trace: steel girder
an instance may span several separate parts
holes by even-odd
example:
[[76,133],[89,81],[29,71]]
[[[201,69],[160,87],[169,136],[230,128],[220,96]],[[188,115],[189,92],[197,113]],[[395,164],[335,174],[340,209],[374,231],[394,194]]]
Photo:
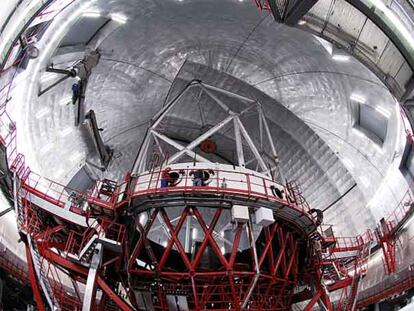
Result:
[[[246,251],[247,257],[237,251],[242,235],[251,224],[238,224],[235,228],[231,252],[224,254],[220,248],[213,233],[216,225],[222,213],[223,208],[217,208],[214,213],[211,222],[207,224],[199,208],[186,206],[183,211],[177,223],[174,227],[164,207],[152,209],[148,222],[143,226],[139,223],[139,238],[132,250],[129,258],[128,269],[132,287],[148,290],[158,297],[157,309],[168,311],[167,294],[180,293],[186,295],[191,310],[212,309],[224,309],[239,310],[243,306],[247,307],[252,310],[290,310],[292,301],[293,290],[297,284],[299,269],[299,246],[296,233],[280,223],[276,223],[265,228],[260,242],[250,238],[250,248]],[[198,223],[202,229],[204,236],[197,251],[193,252],[192,256],[186,252],[178,237],[188,216],[192,216]],[[158,215],[162,217],[170,235],[170,239],[161,253],[149,239],[148,235]],[[213,254],[217,264],[208,267],[199,264],[207,254]],[[171,254],[175,252],[175,260],[173,266],[169,261]],[[256,262],[254,254],[256,249]],[[140,266],[137,261],[142,261]]]

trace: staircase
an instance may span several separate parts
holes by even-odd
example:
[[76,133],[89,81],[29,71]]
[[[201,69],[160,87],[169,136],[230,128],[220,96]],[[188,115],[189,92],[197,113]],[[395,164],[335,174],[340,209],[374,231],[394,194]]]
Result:
[[65,250],[68,258],[76,262],[83,264],[89,263],[97,244],[100,243],[107,249],[114,252],[122,253],[122,243],[125,236],[125,227],[117,224],[111,223],[108,227],[103,221],[102,224],[105,228],[105,229],[99,225],[96,220],[87,230],[83,235],[79,233],[72,231],[69,234],[68,241]]
[[[98,237],[95,233],[82,248],[77,251],[74,249],[69,253],[67,255],[69,258],[79,263],[85,263],[89,262],[91,258],[96,246],[98,242]],[[69,238],[69,242],[71,240],[70,239],[74,239],[74,232],[71,232]]]
[[34,243],[28,235],[28,241],[33,262],[38,279],[48,303],[52,310],[56,311],[60,310],[58,302],[54,298],[54,294],[48,278],[42,265],[42,259],[39,253],[36,243]]
[[[335,310],[348,311],[354,311],[356,307],[356,303],[359,289],[359,285],[362,278],[366,275],[367,271],[367,265],[368,259],[370,255],[372,242],[373,240],[371,233],[367,232],[365,235],[356,237],[356,243],[350,243],[343,245],[337,249],[344,251],[348,251],[352,250],[355,253],[353,261],[353,268],[347,268],[346,271],[347,277],[351,284],[343,282],[348,285],[343,288],[342,294],[337,306],[336,306]],[[353,249],[358,245],[357,250]],[[344,263],[344,267],[346,268],[346,263]]]

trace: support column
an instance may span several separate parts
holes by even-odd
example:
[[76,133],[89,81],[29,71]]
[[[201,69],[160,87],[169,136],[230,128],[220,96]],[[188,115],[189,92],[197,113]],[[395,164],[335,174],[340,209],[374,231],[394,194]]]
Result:
[[185,251],[186,253],[190,253],[191,251],[192,239],[191,224],[191,220],[192,216],[187,216],[186,221],[186,227],[185,244]]
[[98,270],[101,264],[102,258],[102,253],[103,247],[100,242],[95,248],[94,252],[89,269],[87,281],[85,289],[84,297],[83,302],[82,311],[88,311],[92,310],[94,303],[96,291],[96,279]]
[[31,285],[32,291],[33,289],[33,294],[39,311],[46,311],[42,298],[41,292],[39,287],[39,283],[38,283],[31,253],[30,249],[27,243],[26,244],[26,255],[28,266],[29,277]]

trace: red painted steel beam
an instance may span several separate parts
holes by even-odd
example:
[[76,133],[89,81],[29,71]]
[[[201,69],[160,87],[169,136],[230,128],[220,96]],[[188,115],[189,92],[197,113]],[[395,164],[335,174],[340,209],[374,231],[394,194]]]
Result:
[[28,266],[29,274],[29,278],[33,292],[34,297],[39,311],[46,311],[43,301],[40,288],[37,279],[33,262],[30,249],[28,245],[27,244],[25,245],[26,251],[26,255]]
[[337,290],[351,285],[352,283],[353,278],[352,277],[348,277],[348,278],[341,280],[327,287],[329,292],[335,291]]
[[[232,269],[231,268],[228,262],[221,252],[221,251],[216,242],[212,236],[212,234],[222,211],[222,208],[218,208],[208,229],[202,217],[197,208],[193,208],[193,212],[199,223],[205,235],[203,243],[205,248],[208,242],[212,247],[223,266],[228,269]],[[202,247],[200,247],[200,250],[196,257],[193,263],[193,267],[197,267],[198,263],[201,258],[202,252],[200,252]]]
[[106,295],[114,301],[121,310],[126,311],[133,311],[134,309],[132,308],[114,292],[113,291],[106,283],[100,275],[98,274],[96,278],[97,283],[100,288],[104,291]]
[[322,290],[321,296],[320,298],[326,307],[328,311],[332,311],[333,309],[332,303],[331,302],[329,296],[324,289],[320,289]]
[[259,259],[259,267],[261,267],[264,260],[270,249],[269,257],[271,258],[269,258],[271,265],[270,264],[271,268],[270,271],[274,271],[274,263],[272,247],[272,243],[275,235],[278,229],[279,224],[274,222],[271,233],[268,227],[265,228],[266,242],[264,249]]
[[283,234],[283,229],[281,228],[279,228],[277,237],[279,241],[280,245],[279,244],[280,247],[278,251],[278,255],[274,264],[274,268],[272,272],[272,275],[276,275],[277,269],[278,271],[280,264],[285,265],[284,261],[285,257],[285,251],[287,244],[287,240],[290,234],[290,232],[287,233],[285,237]]
[[182,214],[178,224],[177,224],[175,230],[172,225],[168,216],[164,208],[161,208],[161,214],[168,229],[171,236],[171,239],[170,239],[162,257],[159,264],[159,268],[161,271],[171,251],[174,243],[177,246],[178,252],[188,270],[191,271],[192,269],[191,264],[186,254],[184,249],[179,240],[177,236],[181,228],[185,221],[189,211],[189,208],[187,207]]
[[[42,256],[56,264],[61,266],[67,269],[86,276],[88,274],[88,270],[81,266],[77,265],[70,261],[64,258],[50,250],[44,250]],[[99,286],[105,293],[109,297],[123,310],[130,311],[134,310],[127,304],[115,293],[111,289],[102,278],[99,274],[96,279]]]
[[305,308],[304,311],[311,311],[314,306],[321,296],[322,292],[322,289],[320,289],[314,296]]
[[293,295],[292,299],[292,303],[297,303],[308,300],[312,299],[313,295],[311,291],[307,288],[302,291],[294,295]]
[[229,261],[229,268],[232,269],[234,268],[234,265],[237,252],[240,241],[241,236],[243,229],[243,224],[239,223],[237,228],[236,231],[232,249]]
[[[128,271],[130,271],[132,270],[138,256],[144,243],[142,238],[141,238],[135,247],[131,256],[128,262]],[[150,218],[150,220],[145,229],[145,232],[142,233],[143,236],[147,236],[149,231],[153,224],[154,223],[159,211],[158,209],[155,209]]]

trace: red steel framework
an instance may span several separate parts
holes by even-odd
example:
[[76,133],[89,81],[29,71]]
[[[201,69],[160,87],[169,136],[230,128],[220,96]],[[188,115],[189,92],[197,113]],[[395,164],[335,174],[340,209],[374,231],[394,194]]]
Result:
[[[197,206],[185,207],[176,226],[173,226],[164,207],[154,208],[149,223],[144,227],[138,223],[140,238],[129,257],[127,250],[129,246],[125,241],[125,228],[106,217],[114,215],[114,210],[120,211],[131,200],[131,196],[124,196],[124,201],[119,201],[120,191],[115,190],[111,193],[106,189],[95,193],[96,197],[88,196],[87,200],[93,203],[95,215],[97,202],[103,202],[100,208],[110,212],[102,212],[102,217],[93,221],[83,233],[73,230],[67,235],[61,234],[71,226],[69,224],[47,227],[39,221],[40,206],[33,206],[31,196],[35,195],[54,203],[58,207],[62,193],[58,194],[58,199],[50,197],[52,188],[56,190],[56,186],[47,186],[40,195],[38,178],[34,186],[30,176],[20,165],[15,163],[14,169],[26,178],[22,188],[27,194],[21,201],[24,223],[22,227],[38,245],[40,255],[50,263],[70,271],[70,276],[84,283],[87,270],[72,261],[69,254],[78,256],[78,260],[84,264],[90,262],[91,252],[84,252],[82,259],[80,255],[95,235],[99,236],[101,231],[105,233],[105,237],[121,244],[124,251],[123,255],[115,252],[107,254],[103,266],[105,270],[114,269],[118,271],[123,262],[128,258],[127,273],[132,280],[128,286],[137,287],[150,286],[156,279],[158,284],[155,308],[167,311],[166,294],[174,292],[186,293],[191,309],[198,310],[206,308],[239,310],[242,306],[260,310],[289,310],[292,302],[293,292],[298,283],[299,271],[298,255],[299,251],[298,241],[304,239],[303,230],[277,222],[264,230],[264,245],[256,255],[252,253],[254,248],[250,248],[249,260],[239,257],[238,248],[243,225],[239,225],[234,236],[232,251],[228,254],[223,255],[212,233],[224,209],[220,207],[215,209],[215,213],[211,223],[206,223]],[[193,215],[205,234],[199,250],[193,258],[189,259],[177,237],[186,217]],[[162,254],[157,257],[152,249],[147,236],[158,214],[162,217],[168,228],[171,237]],[[221,265],[207,270],[199,264],[207,249],[211,250]],[[177,249],[185,269],[181,271],[174,271],[174,265],[166,264],[173,248]],[[126,303],[112,292],[106,293],[111,289],[104,285],[104,278],[98,279],[99,287],[123,309],[131,309]],[[139,196],[158,195],[167,196],[183,190],[178,187],[168,190],[157,188],[155,192],[150,189],[144,192],[139,192]],[[144,253],[151,261],[152,269],[143,269],[137,266],[136,262]],[[52,286],[54,298],[59,302],[61,309],[65,305],[64,300],[59,294],[62,290]],[[217,190],[216,187],[197,189],[188,185],[188,192],[193,193]],[[304,215],[309,213],[292,202],[292,205]],[[242,192],[237,195],[254,196],[252,191]],[[228,195],[236,190],[223,189]],[[251,245],[255,245],[254,238],[249,236]],[[134,295],[129,295],[130,301],[134,304]],[[22,163],[22,157],[17,157],[17,163]],[[54,277],[51,284],[60,283]],[[37,283],[36,279],[32,277],[32,282]],[[123,184],[118,187],[124,189]],[[326,293],[322,296],[327,299]]]
[[[136,196],[146,197],[159,193],[161,189],[148,189],[135,192],[129,186],[129,175],[124,183],[104,189],[100,186],[108,181],[98,182],[96,190],[90,193],[78,193],[34,173],[25,164],[24,156],[17,153],[15,141],[16,129],[4,108],[0,118],[8,130],[1,135],[2,143],[6,148],[10,168],[19,179],[22,191],[25,195],[20,200],[19,218],[24,230],[38,246],[42,262],[40,276],[45,275],[51,285],[52,299],[59,301],[60,310],[80,310],[82,306],[80,294],[67,289],[61,279],[62,273],[80,283],[86,283],[88,271],[81,263],[76,263],[67,258],[68,253],[78,255],[94,234],[99,235],[100,230],[109,229],[108,236],[122,244],[122,253],[107,252],[102,266],[104,271],[121,271],[133,277],[131,282],[120,280],[126,288],[130,303],[135,304],[133,289],[157,279],[156,289],[151,288],[156,294],[155,307],[160,310],[167,310],[166,295],[170,293],[186,293],[191,308],[195,310],[206,308],[240,309],[245,301],[249,309],[266,310],[288,310],[292,303],[310,299],[305,310],[309,310],[316,304],[321,302],[330,310],[353,310],[359,281],[365,270],[368,244],[359,238],[344,239],[320,236],[326,256],[323,260],[308,259],[312,262],[306,270],[298,262],[299,242],[304,232],[295,227],[287,227],[279,222],[265,229],[266,247],[258,255],[257,266],[252,258],[250,262],[239,262],[235,246],[230,254],[223,255],[211,233],[214,223],[206,224],[197,207],[186,207],[180,219],[184,219],[187,214],[194,215],[205,234],[202,245],[195,258],[187,258],[176,237],[179,227],[173,227],[163,207],[154,208],[153,215],[160,214],[168,226],[171,237],[161,257],[151,255],[151,246],[147,242],[146,236],[151,226],[139,228],[142,238],[135,246],[128,245],[124,227],[114,222],[115,216]],[[68,208],[71,213],[84,216],[86,220],[101,215],[100,220],[91,221],[87,230],[74,229],[71,223],[50,227],[32,219],[44,219],[44,209],[31,203],[30,196],[35,196],[64,209],[71,192],[74,198],[86,200],[92,208],[85,210],[78,204],[74,203]],[[122,310],[133,310],[107,282],[111,279],[99,272],[96,281],[103,294],[97,305],[102,310],[110,310],[114,308],[112,301]],[[245,190],[210,188],[197,189],[189,183],[182,187],[171,188],[171,193],[177,192],[220,191],[228,195],[234,193],[252,198],[278,202],[277,198],[268,193],[254,193],[246,175]],[[44,309],[44,299],[29,248],[28,249],[29,277],[40,309]],[[212,249],[221,264],[219,270],[207,271],[198,269],[200,259],[203,255],[203,250]],[[397,226],[406,216],[411,207],[411,197],[409,193],[407,198],[388,221],[393,226]],[[186,271],[175,271],[165,264],[173,248],[177,249]],[[321,284],[323,279],[331,279],[333,284],[328,287],[328,291],[343,290],[340,301],[332,305],[325,289]],[[134,261],[129,258],[129,248],[132,252],[132,258],[139,259],[145,251],[152,261],[153,269],[147,270],[137,267]],[[309,281],[308,285],[314,288],[313,292],[294,293],[295,286],[307,279],[320,280],[314,284]],[[298,204],[298,200],[289,203],[285,202],[288,207],[305,214],[309,212],[308,208]],[[356,251],[356,255],[338,258],[337,253]],[[336,265],[342,276],[333,276],[331,265]],[[263,178],[263,189],[267,189],[266,184],[273,181]],[[222,208],[218,208],[216,217],[220,216]],[[305,238],[312,240],[316,236],[309,235]],[[233,242],[237,246],[239,233]],[[120,269],[127,263],[127,271]],[[278,241],[277,248],[272,241]],[[160,173],[156,172],[157,181]]]
[[[138,277],[140,281],[133,285],[140,286],[151,283],[157,278],[160,283],[157,288],[158,301],[156,308],[160,310],[168,310],[168,306],[165,300],[166,293],[180,292],[185,294],[189,302],[191,309],[200,310],[208,308],[237,310],[243,305],[253,310],[289,310],[291,305],[292,293],[297,284],[298,278],[298,260],[299,248],[296,233],[278,222],[265,228],[265,236],[263,248],[255,255],[252,248],[249,249],[247,260],[238,253],[239,242],[243,231],[243,225],[239,224],[236,230],[230,254],[223,255],[213,234],[216,225],[224,209],[218,207],[210,224],[205,223],[204,218],[197,207],[186,207],[181,215],[177,224],[174,228],[164,208],[157,208],[152,212],[149,223],[145,228],[140,226],[141,240],[136,244],[128,263],[128,269],[131,275]],[[189,258],[177,237],[187,216],[194,216],[204,233],[204,238],[197,252],[193,258]],[[149,231],[152,227],[158,214],[162,216],[168,228],[171,238],[162,253],[157,257],[147,237]],[[216,267],[210,269],[200,266],[200,262],[207,248],[211,249],[219,263]],[[184,268],[180,271],[166,263],[174,245],[177,249]],[[149,270],[138,266],[135,261],[144,254],[150,258],[153,268]]]
[[[244,196],[251,200],[260,200],[272,203],[282,203],[265,189],[273,180],[262,178],[263,192],[253,191],[249,175],[245,174],[245,189],[220,189],[218,183],[220,171],[216,174],[217,186],[197,189],[189,184],[166,191],[157,188],[135,191],[130,184],[131,179],[128,175],[125,182],[117,185],[108,181],[99,181],[92,193],[78,193],[34,173],[25,164],[24,156],[18,153],[16,143],[16,127],[6,110],[13,84],[10,80],[0,91],[3,104],[0,108],[0,144],[6,156],[10,170],[15,174],[15,193],[18,223],[22,238],[26,245],[28,268],[26,272],[5,257],[0,257],[0,266],[21,281],[30,280],[39,310],[46,310],[45,301],[49,299],[57,304],[59,310],[79,310],[83,309],[81,293],[76,284],[87,284],[89,269],[95,253],[95,246],[100,243],[105,245],[101,265],[96,273],[92,310],[133,310],[133,305],[138,309],[134,290],[150,289],[154,296],[154,307],[159,310],[168,310],[167,294],[185,294],[191,309],[239,310],[244,307],[253,310],[289,310],[294,303],[307,301],[303,310],[310,310],[317,304],[322,304],[329,310],[355,310],[359,281],[366,274],[368,258],[373,236],[369,230],[359,237],[342,238],[324,234],[326,227],[308,232],[299,227],[292,219],[280,218],[273,224],[265,228],[257,243],[252,235],[251,224],[238,224],[235,231],[231,252],[223,254],[213,233],[215,227],[226,208],[216,206],[211,223],[206,223],[198,205],[185,205],[177,224],[173,225],[168,213],[168,206],[146,207],[152,215],[144,226],[137,221],[139,239],[132,241],[122,221],[135,197],[148,198],[161,195],[167,202],[169,195],[174,196],[178,193],[201,196],[210,193],[218,192],[222,195]],[[408,192],[406,198],[375,232],[376,241],[383,249],[385,267],[389,273],[395,272],[395,235],[399,227],[411,213],[413,199]],[[204,236],[195,256],[191,257],[185,252],[178,235],[187,216],[192,216],[202,229]],[[148,234],[159,216],[164,220],[170,237],[161,253],[150,240]],[[359,307],[378,301],[400,290],[408,289],[413,284],[411,275],[397,286],[386,288],[381,294],[375,293],[358,303]],[[302,198],[291,191],[293,200],[283,203],[285,207],[316,222]],[[86,226],[82,226],[53,213],[38,203],[40,199],[68,213],[73,217],[78,216],[85,220]],[[243,229],[250,232],[249,239],[250,247],[244,253],[237,250]],[[201,262],[208,251],[216,260],[218,264],[207,268]],[[342,289],[341,299],[335,303],[330,302],[328,293]],[[269,10],[268,1],[254,0],[261,9]],[[8,71],[21,61],[9,60],[11,66],[1,73]],[[144,266],[137,264],[142,258],[151,263]],[[124,292],[117,287],[114,281],[122,285]],[[298,286],[307,288],[297,293]],[[60,222],[50,221],[52,217],[58,218]],[[100,297],[96,296],[97,287],[101,292]],[[179,260],[171,265],[171,258]],[[319,250],[315,241],[322,244]],[[158,184],[160,172],[156,174]],[[90,205],[85,209],[85,202]]]

